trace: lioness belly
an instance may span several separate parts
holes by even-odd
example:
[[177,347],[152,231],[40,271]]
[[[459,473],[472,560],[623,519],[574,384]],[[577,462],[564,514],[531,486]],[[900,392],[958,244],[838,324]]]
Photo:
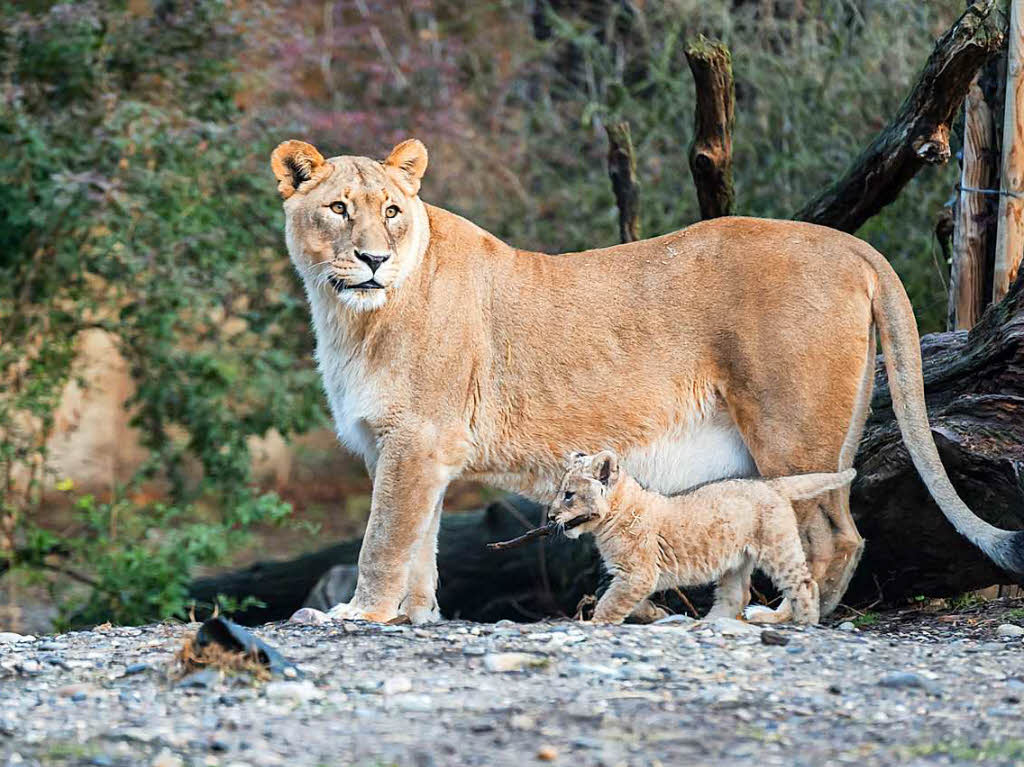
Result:
[[634,447],[623,452],[622,465],[644,488],[666,495],[677,494],[693,486],[718,479],[753,476],[757,475],[756,465],[735,424],[725,410],[719,410],[705,419],[684,421],[676,424],[648,444]]

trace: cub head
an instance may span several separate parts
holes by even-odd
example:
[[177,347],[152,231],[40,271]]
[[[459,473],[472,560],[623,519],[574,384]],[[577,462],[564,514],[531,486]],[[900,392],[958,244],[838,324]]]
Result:
[[611,493],[621,478],[618,457],[612,451],[606,450],[593,455],[575,454],[569,459],[567,469],[561,480],[557,495],[549,511],[548,518],[563,527],[567,538],[578,538],[582,533],[591,531],[611,513],[610,502]]
[[419,263],[430,237],[426,211],[417,194],[427,165],[427,150],[419,140],[409,139],[396,146],[384,162],[364,157],[344,156],[325,159],[314,146],[296,139],[282,143],[272,153],[271,164],[284,204],[286,219],[286,238],[291,258],[311,294],[340,301],[355,311],[370,311],[381,307]]

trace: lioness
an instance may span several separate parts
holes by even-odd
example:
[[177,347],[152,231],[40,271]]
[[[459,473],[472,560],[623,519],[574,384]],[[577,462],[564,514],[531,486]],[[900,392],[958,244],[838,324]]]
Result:
[[[897,276],[879,252],[850,235],[800,222],[719,218],[650,240],[556,257],[514,249],[458,215],[423,203],[418,195],[428,156],[419,140],[399,143],[385,161],[345,156],[326,159],[310,144],[288,140],[274,150],[271,165],[284,201],[287,247],[308,294],[317,342],[316,355],[339,438],[365,461],[375,483],[354,598],[334,614],[383,621],[403,612],[416,622],[436,619],[436,541],[444,488],[457,476],[474,477],[547,503],[553,499],[565,454],[613,449],[640,485],[667,495],[720,478],[842,470],[851,467],[865,420],[873,381],[876,324],[880,332],[896,414],[910,454],[933,496],[956,528],[1010,572],[1024,571],[1022,535],[999,530],[975,516],[958,497],[943,469],[929,429],[923,398],[919,342],[911,307]],[[848,510],[848,487],[796,506],[812,574],[820,586],[823,615],[838,604],[864,546]]]
[[601,557],[613,579],[597,605],[592,620],[601,623],[619,623],[637,611],[650,613],[646,599],[656,591],[716,582],[715,601],[707,617],[735,617],[749,602],[750,575],[756,566],[766,573],[786,599],[794,622],[812,624],[819,621],[819,588],[808,570],[792,501],[811,498],[850,484],[856,471],[807,474],[771,479],[734,479],[709,483],[671,498],[644,489],[620,467],[617,455],[607,450],[594,455],[575,454],[570,460],[549,513],[549,519],[562,526],[569,539],[593,532]]

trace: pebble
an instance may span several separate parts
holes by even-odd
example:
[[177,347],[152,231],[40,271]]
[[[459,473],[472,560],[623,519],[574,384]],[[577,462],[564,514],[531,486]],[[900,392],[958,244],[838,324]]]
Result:
[[267,699],[276,702],[289,701],[300,703],[321,698],[323,694],[311,681],[272,681],[265,685],[263,691]]
[[220,681],[220,672],[213,669],[205,669],[194,673],[183,678],[176,686],[187,689],[192,688],[202,689],[210,687]]
[[488,671],[498,673],[504,673],[518,671],[531,668],[539,668],[547,665],[548,661],[546,657],[528,653],[516,652],[503,652],[501,653],[489,653],[483,656],[483,666]]
[[381,690],[386,695],[393,695],[408,692],[412,690],[412,682],[408,677],[400,676],[386,679],[383,684]]
[[1001,637],[1008,638],[1016,638],[1024,636],[1024,627],[1018,625],[1006,623],[998,626],[996,630],[996,634]]
[[917,688],[924,689],[930,691],[933,689],[934,685],[919,674],[911,672],[894,672],[885,675],[879,679],[878,684],[883,687],[894,689]]
[[321,625],[333,622],[333,619],[326,613],[313,608],[303,607],[298,610],[289,618],[289,622],[308,625]]
[[0,644],[6,644],[26,642],[30,642],[35,641],[36,637],[32,635],[23,635],[12,632],[0,632]]
[[844,621],[838,625],[838,630],[845,632],[853,632],[857,629],[854,623],[850,621]]
[[536,755],[538,760],[548,762],[555,761],[558,756],[558,752],[556,748],[550,745],[543,745],[539,747]]
[[166,749],[164,749],[155,757],[151,763],[151,767],[184,767],[184,761],[178,756]]
[[784,646],[790,643],[790,638],[786,635],[778,631],[767,629],[761,632],[760,638],[763,645],[774,646]]

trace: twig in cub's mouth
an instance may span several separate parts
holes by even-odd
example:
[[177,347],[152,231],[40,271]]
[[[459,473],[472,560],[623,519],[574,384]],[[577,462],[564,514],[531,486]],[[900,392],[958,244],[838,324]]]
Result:
[[[525,544],[535,539],[551,535],[559,528],[559,524],[552,521],[542,526],[534,528],[515,538],[505,541],[491,543],[487,544],[487,548],[494,551],[517,547]],[[591,520],[594,515],[590,514],[583,514],[570,520],[564,524],[564,529],[571,529]]]

